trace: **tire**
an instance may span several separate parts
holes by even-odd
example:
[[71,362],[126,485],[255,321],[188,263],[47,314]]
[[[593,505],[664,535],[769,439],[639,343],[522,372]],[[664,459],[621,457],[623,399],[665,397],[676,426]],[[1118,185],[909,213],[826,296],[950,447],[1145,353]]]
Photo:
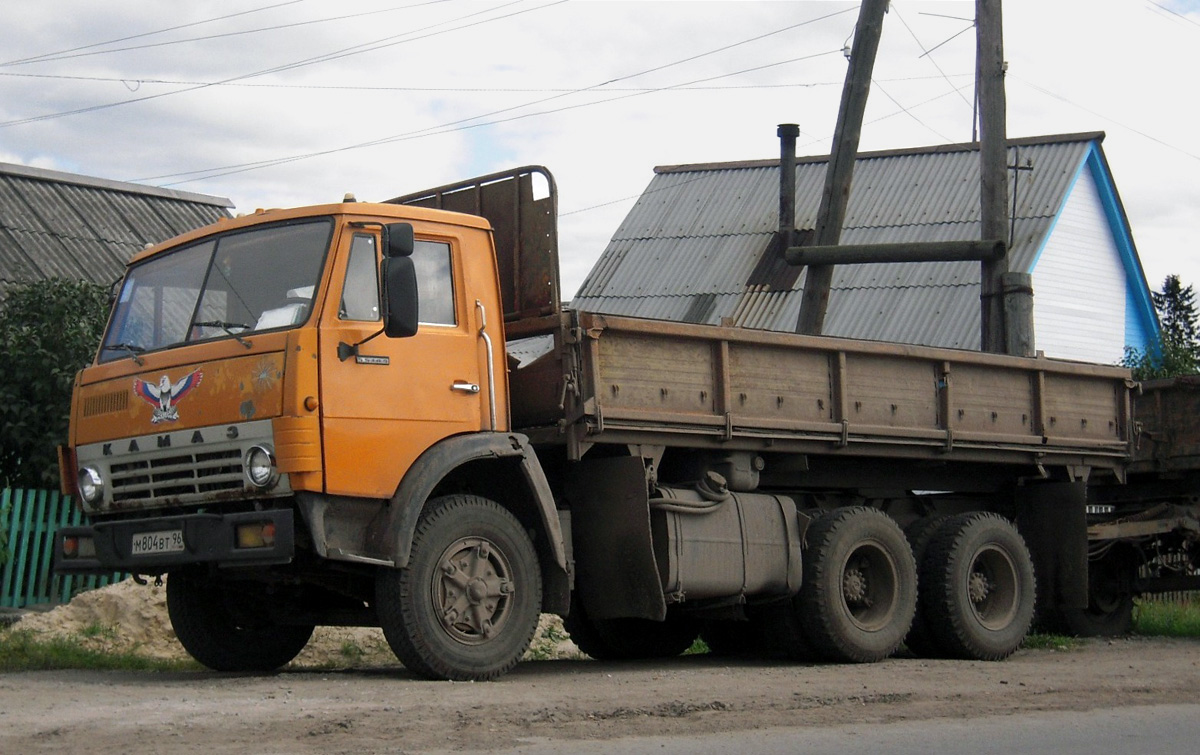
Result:
[[1131,581],[1136,575],[1136,563],[1130,551],[1116,546],[1100,559],[1089,562],[1088,580],[1089,584],[1089,603],[1086,609],[1058,609],[1059,621],[1066,633],[1081,637],[1110,637],[1128,634],[1132,630],[1133,622],[1134,594]]
[[1036,585],[1031,557],[1024,541],[1011,522],[994,513],[974,512],[949,518],[937,531],[930,542],[922,568],[922,616],[940,651],[948,657],[978,660],[1000,660],[1012,654],[1020,645],[1031,625],[1034,613]]
[[[924,559],[931,539],[948,517],[933,515],[918,519],[905,528],[905,534],[912,549],[918,576],[922,573]],[[939,656],[938,645],[928,627],[928,623],[923,614],[921,598],[921,589],[919,584],[917,609],[910,629],[903,643],[915,656],[925,658],[934,658]]]
[[692,646],[699,634],[699,623],[688,617],[668,612],[667,618],[662,622],[638,618],[590,619],[578,598],[573,598],[570,615],[564,620],[564,626],[573,641],[582,652],[596,660],[609,661],[638,660],[676,657]]
[[801,590],[793,602],[806,641],[818,654],[828,660],[844,662],[874,662],[887,657],[896,651],[909,631],[916,608],[917,594],[916,568],[910,547],[902,531],[892,519],[878,510],[865,507],[845,507],[821,517],[810,526],[807,536],[808,547],[804,555],[804,577]]
[[293,660],[306,645],[314,630],[313,625],[290,625],[276,622],[262,611],[262,590],[257,586],[244,583],[224,583],[187,570],[169,573],[167,582],[166,601],[171,624],[182,646],[196,661],[213,670],[227,672],[263,672],[275,670]]
[[493,501],[473,495],[458,494],[430,500],[415,530],[407,568],[381,570],[376,577],[376,610],[387,642],[400,661],[412,672],[424,678],[461,681],[494,679],[510,671],[526,651],[536,630],[542,603],[541,575],[537,554],[528,535],[511,513]]

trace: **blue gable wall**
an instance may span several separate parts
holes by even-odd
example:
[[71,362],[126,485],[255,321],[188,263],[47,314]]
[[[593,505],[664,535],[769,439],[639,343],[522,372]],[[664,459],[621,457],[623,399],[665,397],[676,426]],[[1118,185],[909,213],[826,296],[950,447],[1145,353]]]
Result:
[[1134,250],[1132,235],[1111,175],[1097,145],[1093,141],[1085,159],[1085,164],[1091,173],[1101,197],[1104,210],[1127,277],[1126,318],[1126,345],[1145,350],[1150,345],[1157,347],[1159,342],[1157,321],[1148,285]]

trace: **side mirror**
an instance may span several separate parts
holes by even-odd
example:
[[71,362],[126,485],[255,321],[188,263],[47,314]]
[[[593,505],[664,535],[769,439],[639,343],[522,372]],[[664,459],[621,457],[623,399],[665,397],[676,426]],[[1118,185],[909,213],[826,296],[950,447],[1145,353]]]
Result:
[[389,258],[408,257],[414,252],[414,231],[412,225],[408,223],[392,223],[384,226],[385,241],[384,248],[385,256]]
[[[393,338],[411,337],[416,334],[418,327],[418,294],[415,267],[411,256],[389,256],[381,262],[381,278],[384,284],[384,331],[387,336]],[[411,253],[411,226],[407,226],[409,233],[409,253]],[[389,232],[389,240],[394,237]]]

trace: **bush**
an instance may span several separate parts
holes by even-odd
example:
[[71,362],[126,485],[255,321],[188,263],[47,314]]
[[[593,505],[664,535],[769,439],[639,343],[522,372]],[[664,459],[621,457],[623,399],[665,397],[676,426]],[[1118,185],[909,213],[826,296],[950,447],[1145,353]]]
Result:
[[58,488],[56,447],[67,440],[71,393],[76,372],[92,360],[100,341],[109,311],[106,287],[83,281],[52,279],[10,286],[0,308],[0,384],[0,424],[5,428],[0,438],[0,487]]

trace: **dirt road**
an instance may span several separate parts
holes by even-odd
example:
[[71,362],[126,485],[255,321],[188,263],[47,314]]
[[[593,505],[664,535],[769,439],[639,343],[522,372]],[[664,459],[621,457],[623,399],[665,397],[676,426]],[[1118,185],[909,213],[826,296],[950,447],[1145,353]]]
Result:
[[787,664],[691,656],[650,664],[609,664],[583,660],[524,662],[511,674],[494,683],[425,683],[396,668],[327,672],[290,672],[258,677],[201,673],[36,672],[0,675],[0,752],[266,753],[409,753],[440,749],[469,751],[517,747],[523,743],[587,739],[608,740],[631,736],[732,731],[770,727],[973,717],[1022,711],[1056,711],[1195,701],[1200,684],[1200,640],[1131,639],[1090,641],[1075,651],[1024,650],[1002,663],[895,659],[867,666]]

